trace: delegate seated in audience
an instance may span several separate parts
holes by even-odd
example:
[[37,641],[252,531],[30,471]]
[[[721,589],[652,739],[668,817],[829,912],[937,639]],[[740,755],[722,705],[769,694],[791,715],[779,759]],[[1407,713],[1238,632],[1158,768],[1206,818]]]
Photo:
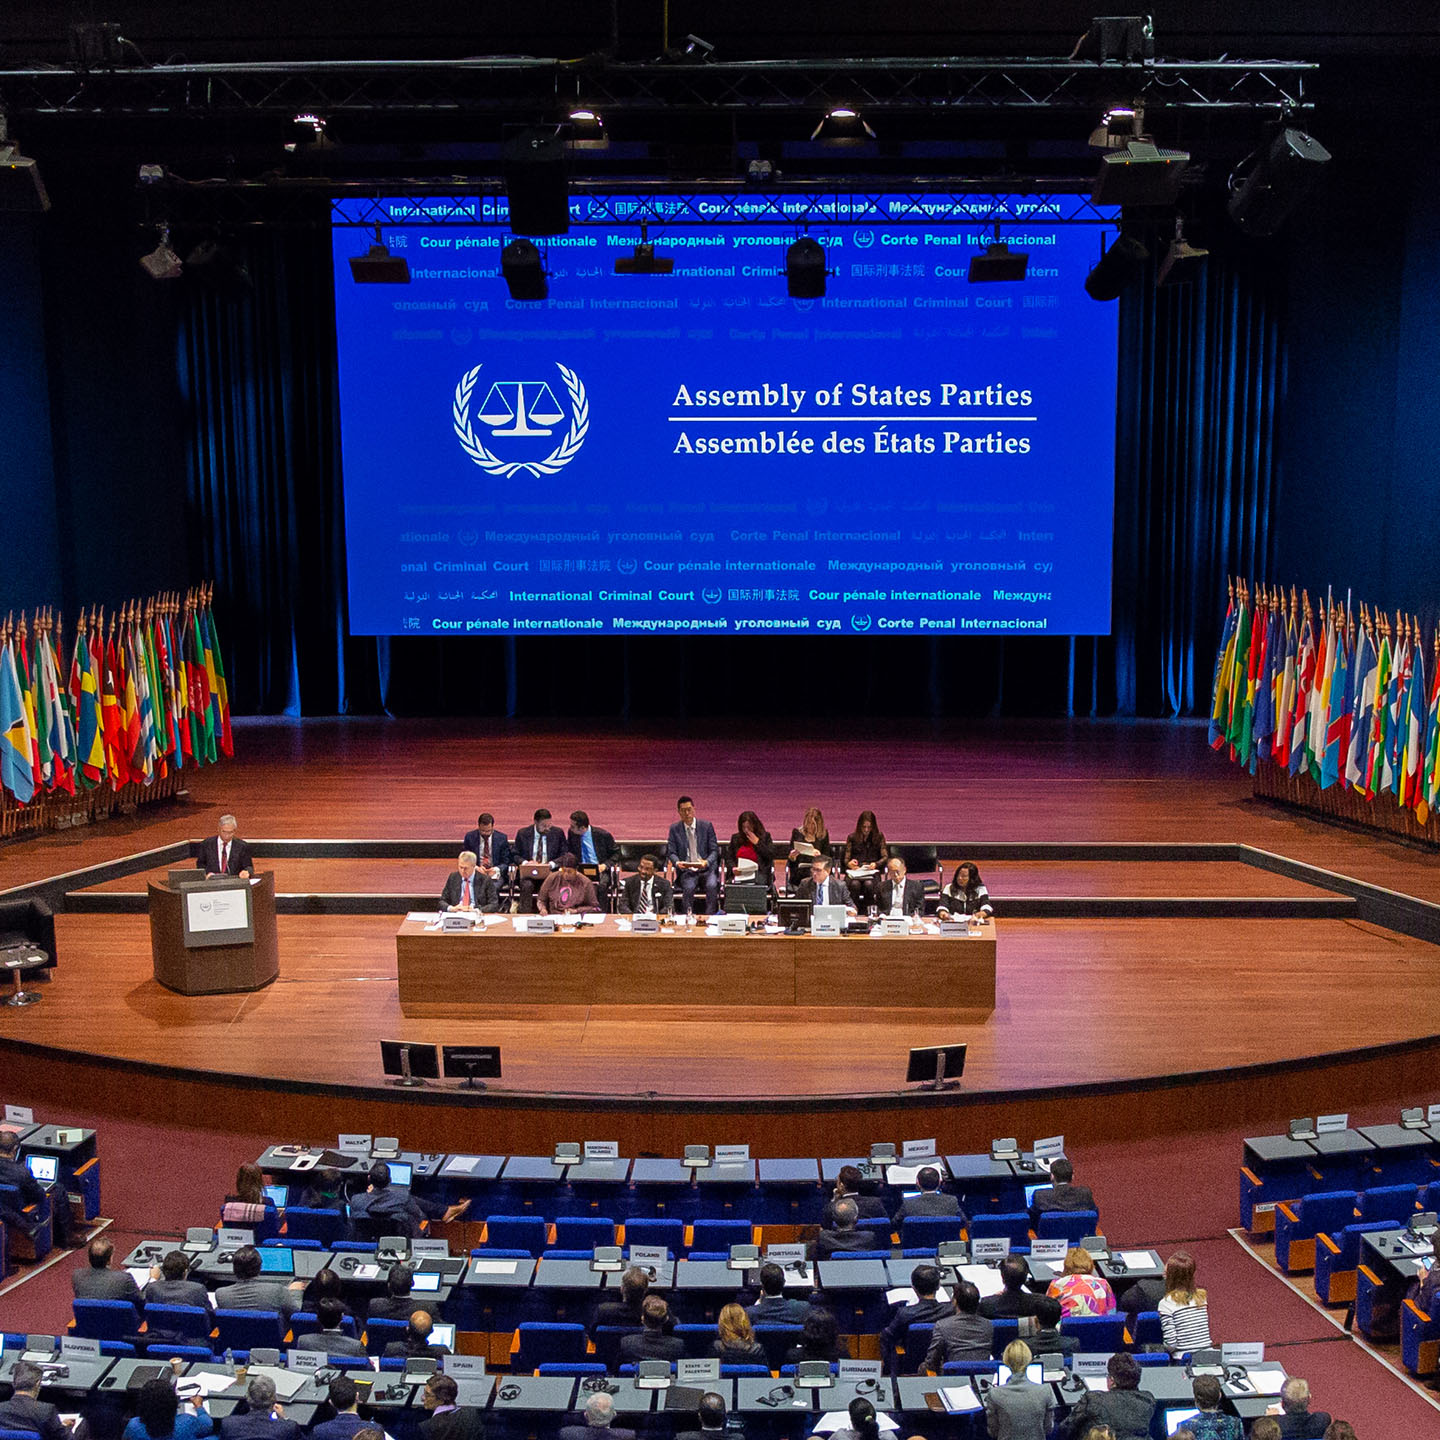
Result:
[[73,1292],[76,1298],[84,1299],[129,1301],[139,1309],[143,1302],[138,1286],[128,1270],[111,1268],[114,1244],[106,1235],[91,1241],[87,1249],[88,1265],[76,1268],[71,1275]]
[[760,1298],[746,1309],[751,1324],[784,1325],[804,1324],[813,1309],[806,1298],[785,1295],[785,1272],[782,1266],[767,1260],[759,1269]]
[[445,1222],[453,1221],[469,1209],[469,1199],[447,1206],[443,1202],[424,1199],[405,1189],[392,1186],[389,1166],[384,1161],[374,1161],[369,1169],[367,1190],[350,1198],[351,1221],[367,1222],[372,1226],[384,1226],[377,1233],[416,1238],[427,1219],[439,1219]]
[[0,1431],[36,1433],[42,1440],[69,1440],[69,1431],[60,1419],[57,1407],[38,1398],[42,1383],[42,1372],[39,1367],[21,1359],[16,1361],[10,1379],[11,1397],[0,1403]]
[[734,879],[742,883],[756,883],[769,886],[773,881],[775,850],[773,839],[753,810],[745,810],[738,816],[736,832],[731,836],[730,845]]
[[221,1224],[233,1228],[244,1228],[252,1230],[257,1241],[272,1238],[279,1230],[278,1208],[265,1193],[264,1174],[256,1164],[248,1163],[240,1166],[237,1172],[234,1191],[222,1202],[220,1216]]
[[422,1440],[482,1440],[484,1431],[482,1416],[477,1408],[458,1405],[459,1387],[454,1377],[438,1372],[429,1377],[422,1395],[422,1404],[429,1417],[418,1425],[417,1432]]
[[926,1262],[915,1266],[911,1272],[911,1287],[915,1296],[914,1300],[897,1305],[880,1334],[881,1356],[888,1362],[893,1361],[897,1346],[905,1342],[911,1324],[931,1324],[954,1313],[952,1302],[938,1297],[941,1275],[937,1267]]
[[496,829],[493,815],[483,811],[478,818],[476,828],[465,833],[461,849],[475,854],[477,870],[483,875],[493,879],[498,887],[505,884],[514,857],[506,834]]
[[299,1425],[284,1416],[283,1407],[277,1403],[275,1382],[267,1376],[251,1374],[247,1383],[244,1407],[222,1420],[220,1427],[221,1440],[300,1440],[301,1432]]
[[328,1167],[312,1172],[312,1178],[296,1200],[292,1189],[292,1205],[310,1209],[344,1209],[346,1195],[342,1173],[336,1169]]
[[[1249,1440],[1283,1440],[1283,1434],[1279,1420],[1272,1416],[1267,1415],[1256,1418],[1252,1423],[1249,1432]],[[1316,1431],[1317,1438],[1323,1433]]]
[[597,1307],[591,1330],[592,1339],[596,1327],[640,1327],[643,1323],[643,1307],[650,1284],[646,1270],[631,1265],[620,1277],[620,1301],[602,1301]]
[[638,860],[637,873],[624,881],[619,891],[618,908],[620,914],[672,914],[674,910],[674,894],[669,881],[659,871],[659,863],[653,855],[644,855]]
[[699,1430],[683,1430],[676,1433],[674,1440],[711,1440],[725,1433],[727,1409],[724,1398],[712,1391],[702,1395],[698,1408]]
[[231,1264],[236,1283],[218,1288],[214,1293],[215,1309],[230,1309],[278,1311],[287,1323],[300,1307],[303,1282],[297,1280],[288,1284],[278,1281],[261,1278],[261,1258],[255,1247],[246,1245],[236,1251]]
[[833,1224],[831,1229],[820,1231],[814,1243],[813,1259],[826,1261],[838,1252],[851,1252],[875,1249],[876,1238],[872,1230],[857,1230],[858,1210],[854,1201],[847,1198],[835,1202],[832,1208]]
[[847,1343],[840,1337],[838,1323],[834,1314],[827,1310],[813,1307],[803,1323],[801,1340],[786,1352],[783,1364],[795,1365],[803,1361],[825,1361],[830,1363],[851,1358]]
[[985,1394],[984,1402],[988,1434],[998,1440],[1044,1440],[1050,1431],[1055,1405],[1054,1386],[1030,1381],[1025,1373],[1032,1359],[1031,1351],[1023,1341],[1015,1340],[1006,1347],[1002,1358],[1011,1373],[1004,1383],[992,1385]]
[[1066,1252],[1061,1275],[1051,1282],[1046,1293],[1058,1301],[1065,1316],[1101,1316],[1114,1313],[1116,1306],[1115,1296],[1108,1282],[1097,1273],[1093,1256],[1082,1247],[1074,1246]]
[[499,890],[495,878],[478,871],[475,852],[464,849],[457,858],[457,869],[449,874],[441,893],[440,903],[444,908],[473,913],[494,913],[500,910]]
[[[344,1281],[338,1271],[328,1266],[305,1283],[303,1291],[301,1309],[307,1312],[318,1312],[319,1305],[323,1300],[332,1299],[341,1305],[342,1309],[353,1316],[358,1326],[363,1323],[364,1317],[363,1307],[358,1313],[347,1301]],[[363,1306],[363,1300],[357,1303]]]
[[1072,1355],[1080,1349],[1080,1340],[1061,1333],[1062,1313],[1059,1301],[1047,1295],[1038,1296],[1034,1316],[1020,1318],[1018,1335],[1024,1339],[1036,1357],[1045,1354]]
[[[1310,1410],[1311,1393],[1309,1383],[1299,1376],[1290,1376],[1283,1382],[1280,1394],[1281,1414],[1278,1420],[1279,1437],[1283,1440],[1320,1440],[1333,1419],[1328,1412]],[[1251,1440],[1255,1440],[1253,1426]]]
[[327,1298],[319,1303],[316,1313],[321,1330],[296,1337],[292,1347],[298,1350],[338,1356],[363,1357],[367,1353],[363,1344],[357,1339],[347,1334],[342,1327],[345,1316],[344,1308],[337,1300]]
[[1060,1157],[1052,1162],[1049,1173],[1051,1185],[1035,1190],[1029,1210],[1032,1227],[1036,1226],[1041,1214],[1055,1211],[1069,1213],[1081,1211],[1099,1210],[1090,1187],[1073,1184],[1074,1166],[1068,1158]]
[[831,1440],[879,1440],[879,1425],[873,1404],[863,1396],[855,1396],[849,1403],[847,1410],[848,1425],[836,1428],[831,1434]]
[[1206,1291],[1195,1287],[1196,1263],[1189,1253],[1180,1251],[1171,1256],[1166,1265],[1164,1278],[1165,1294],[1158,1304],[1163,1342],[1173,1356],[1211,1347]]
[[1056,1440],[1084,1440],[1090,1430],[1098,1426],[1109,1427],[1116,1440],[1149,1440],[1156,1402],[1151,1395],[1140,1389],[1143,1371],[1133,1355],[1123,1351],[1112,1354],[1107,1363],[1107,1388],[1103,1391],[1086,1391],[1056,1431]]
[[889,1216],[883,1199],[879,1192],[879,1182],[872,1178],[867,1180],[856,1165],[847,1164],[839,1168],[831,1199],[827,1201],[822,1212],[821,1229],[833,1227],[833,1205],[837,1200],[848,1198],[856,1204],[858,1219],[883,1219]]
[[1440,1304],[1440,1262],[1440,1229],[1432,1236],[1432,1253],[1428,1260],[1420,1262],[1425,1267],[1419,1271],[1415,1280],[1409,1288],[1406,1296],[1428,1315],[1435,1317],[1436,1306]]
[[417,1298],[412,1295],[414,1274],[414,1267],[406,1264],[392,1265],[386,1281],[386,1293],[369,1301],[366,1319],[408,1320],[416,1310],[425,1310],[434,1315],[439,1307],[435,1299]]
[[622,1361],[630,1363],[651,1359],[675,1360],[684,1355],[684,1340],[670,1332],[669,1319],[669,1308],[665,1300],[657,1295],[647,1295],[642,1306],[642,1333],[623,1336],[619,1348]]
[[[0,1187],[13,1187],[19,1197],[0,1189],[0,1221],[10,1234],[21,1233],[30,1236],[42,1225],[46,1214],[50,1214],[55,1245],[64,1247],[72,1244],[70,1211],[61,1185],[55,1181],[52,1187],[43,1187],[19,1157],[19,1137],[14,1130],[0,1130]],[[31,1205],[36,1207],[35,1212],[25,1213]]]
[[327,1393],[329,1404],[335,1413],[333,1418],[312,1426],[309,1440],[353,1440],[357,1433],[370,1424],[358,1414],[359,1390],[354,1380],[346,1373],[339,1373],[330,1380]]
[[878,882],[878,874],[865,875],[864,871],[882,871],[890,857],[888,847],[873,811],[867,810],[860,813],[854,830],[846,839],[842,861],[846,881],[854,904],[867,906],[875,902]]
[[1005,1255],[998,1267],[1003,1289],[996,1294],[983,1298],[979,1312],[988,1319],[1033,1316],[1036,1312],[1036,1303],[1041,1297],[1028,1289],[1029,1270],[1026,1258],[1016,1255]]
[[1198,1440],[1243,1440],[1243,1427],[1238,1417],[1220,1411],[1223,1395],[1220,1378],[1212,1375],[1197,1375],[1192,1382],[1192,1394],[1199,1413],[1186,1422]]
[[135,1398],[136,1412],[123,1429],[123,1440],[195,1440],[215,1433],[211,1416],[200,1407],[199,1396],[182,1410],[172,1378],[167,1375],[147,1380],[140,1388]]
[[756,1340],[750,1320],[741,1306],[733,1302],[722,1307],[718,1317],[717,1336],[711,1348],[724,1364],[767,1364],[764,1348]]
[[801,826],[792,830],[790,848],[788,855],[788,886],[794,890],[810,873],[810,863],[818,855],[830,858],[831,844],[823,814],[817,807],[810,807],[804,813]]
[[810,901],[812,905],[844,905],[850,914],[857,913],[853,898],[846,883],[832,873],[829,857],[819,857],[811,862],[810,877],[801,884],[796,895],[800,899]]
[[953,1361],[989,1360],[993,1337],[993,1323],[979,1314],[980,1296],[978,1288],[970,1281],[960,1280],[953,1286],[952,1295],[953,1314],[936,1321],[922,1368],[940,1374],[944,1364]]
[[[146,1306],[185,1306],[199,1308],[206,1312],[208,1329],[208,1317],[214,1317],[210,1295],[203,1283],[189,1278],[190,1258],[181,1250],[172,1250],[165,1255],[160,1265],[151,1267],[150,1278],[141,1296]],[[147,1318],[146,1338],[148,1343],[185,1343],[185,1332],[165,1330],[154,1318]]]
[[971,915],[993,915],[993,907],[977,866],[971,861],[962,861],[956,868],[949,885],[943,889],[937,912],[940,919]]
[[613,1426],[614,1412],[613,1397],[608,1393],[600,1392],[588,1396],[583,1412],[583,1424],[561,1426],[558,1431],[557,1440],[595,1440],[596,1431],[614,1440],[636,1440],[636,1431]]
[[417,1309],[409,1316],[406,1333],[402,1338],[387,1342],[384,1348],[382,1358],[410,1358],[414,1357],[440,1359],[451,1353],[449,1347],[432,1341],[434,1320],[427,1310]]
[[941,1174],[938,1168],[926,1165],[918,1171],[916,1177],[919,1194],[905,1197],[892,1219],[897,1230],[907,1217],[918,1216],[953,1217],[963,1218],[958,1198],[940,1190]]
[[549,875],[540,888],[536,901],[539,914],[599,913],[601,907],[594,883],[577,868],[578,862],[573,854],[566,852],[559,857],[558,870]]
[[1342,1420],[1333,1421],[1324,1433],[1323,1440],[1359,1440],[1351,1423]]
[[719,847],[713,823],[697,817],[693,798],[682,795],[677,802],[678,820],[669,827],[666,851],[667,864],[677,873],[679,898],[684,913],[695,914],[697,890],[703,885],[705,894],[705,912],[712,915],[718,911],[719,878],[718,871]]

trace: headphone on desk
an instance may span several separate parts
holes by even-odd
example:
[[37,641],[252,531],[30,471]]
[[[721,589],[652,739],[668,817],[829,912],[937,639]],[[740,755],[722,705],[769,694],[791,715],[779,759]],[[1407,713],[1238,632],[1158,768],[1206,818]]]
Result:
[[854,1387],[857,1395],[862,1396],[878,1395],[882,1392],[880,1381],[874,1378],[865,1378],[856,1382]]
[[519,1399],[522,1393],[522,1387],[516,1383],[512,1382],[500,1386],[497,1392],[497,1399],[507,1402]]
[[337,1267],[340,1271],[348,1273],[355,1271],[361,1262],[358,1257],[352,1254],[344,1256],[339,1262]]
[[795,1393],[794,1388],[789,1385],[781,1384],[774,1387],[767,1393],[758,1397],[756,1403],[770,1407],[777,1407],[788,1404],[794,1399]]
[[620,1389],[619,1384],[612,1384],[604,1375],[591,1375],[582,1379],[579,1389],[581,1394],[590,1395],[603,1393],[610,1394],[618,1394]]

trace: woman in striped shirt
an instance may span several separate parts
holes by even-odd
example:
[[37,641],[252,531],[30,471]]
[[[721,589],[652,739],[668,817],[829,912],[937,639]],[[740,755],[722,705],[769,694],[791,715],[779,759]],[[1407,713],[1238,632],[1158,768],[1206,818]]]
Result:
[[1195,1287],[1196,1262],[1189,1253],[1181,1251],[1171,1256],[1166,1265],[1164,1283],[1166,1292],[1157,1307],[1160,1318],[1163,1342],[1173,1356],[1211,1347],[1206,1290]]
[[943,919],[950,918],[951,914],[964,915],[978,914],[993,915],[993,907],[977,866],[972,861],[962,861],[957,866],[949,886],[943,892],[936,914]]

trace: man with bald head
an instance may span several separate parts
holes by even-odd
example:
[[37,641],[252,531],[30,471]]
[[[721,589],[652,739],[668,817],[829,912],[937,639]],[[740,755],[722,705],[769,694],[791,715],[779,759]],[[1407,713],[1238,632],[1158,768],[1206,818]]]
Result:
[[410,1358],[414,1357],[431,1358],[438,1360],[451,1353],[447,1346],[432,1342],[433,1318],[427,1310],[417,1309],[409,1316],[406,1334],[400,1339],[388,1342],[384,1349],[382,1358]]
[[589,1396],[583,1414],[583,1423],[563,1426],[559,1428],[557,1440],[604,1440],[607,1436],[612,1440],[636,1440],[636,1431],[613,1426],[614,1404],[612,1396],[604,1391]]

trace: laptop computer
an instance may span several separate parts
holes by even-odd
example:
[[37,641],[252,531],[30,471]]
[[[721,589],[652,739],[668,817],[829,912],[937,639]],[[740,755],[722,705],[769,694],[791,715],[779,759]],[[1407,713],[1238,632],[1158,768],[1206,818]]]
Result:
[[390,1173],[390,1185],[402,1188],[409,1188],[412,1182],[413,1174],[413,1163],[391,1160],[386,1162]]
[[438,1272],[421,1272],[414,1273],[412,1280],[412,1293],[435,1293],[439,1291],[442,1277]]
[[822,905],[813,907],[811,914],[811,928],[814,933],[838,934],[844,932],[847,916],[846,906],[840,905]]
[[269,1185],[264,1187],[264,1195],[280,1210],[287,1208],[288,1202],[289,1187],[285,1185]]
[[430,1343],[446,1347],[453,1352],[456,1338],[456,1323],[436,1322],[432,1326]]
[[258,1247],[262,1275],[281,1275],[290,1276],[294,1274],[294,1256],[292,1250],[286,1246],[262,1247]]

